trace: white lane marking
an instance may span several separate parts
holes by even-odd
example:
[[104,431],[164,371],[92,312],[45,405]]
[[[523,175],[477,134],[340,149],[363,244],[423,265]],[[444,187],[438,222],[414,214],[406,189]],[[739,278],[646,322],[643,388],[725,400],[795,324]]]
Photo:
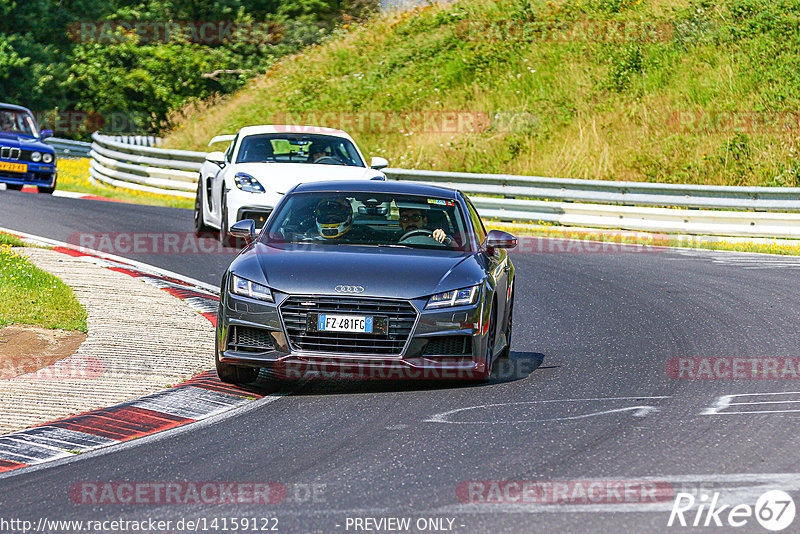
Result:
[[[681,492],[700,494],[720,493],[719,505],[727,504],[731,506],[744,503],[754,504],[764,492],[778,488],[790,493],[800,491],[800,473],[773,473],[747,474],[705,474],[650,476],[627,476],[614,478],[640,482],[666,483],[672,486],[674,494]],[[551,504],[531,503],[488,503],[480,502],[453,504],[426,511],[427,514],[441,514],[474,513],[479,514],[512,513],[616,513],[669,512],[673,507],[674,498],[657,502],[631,503],[602,503],[582,504],[560,503]],[[587,479],[596,480],[601,477],[587,477]],[[571,477],[562,477],[558,480],[565,480]],[[697,505],[704,504],[698,500]]]
[[768,254],[731,251],[704,251],[682,250],[684,251],[673,251],[684,258],[702,258],[710,261],[714,264],[736,266],[748,270],[777,268],[796,269],[800,269],[800,257]]
[[[765,393],[754,393],[726,395],[718,397],[714,405],[703,410],[699,415],[728,415],[759,414],[789,413],[800,412],[800,409],[772,410],[740,410],[736,408],[728,409],[737,406],[745,406],[766,405],[800,403],[800,392],[767,392]],[[772,399],[780,395],[793,395],[797,398],[786,400],[752,400],[744,402],[733,402],[737,399],[743,397],[757,397],[762,396]]]
[[82,193],[67,191],[57,190],[53,192],[53,196],[57,197],[72,198],[83,198],[89,196],[95,196],[87,193]]
[[508,403],[487,404],[461,408],[439,413],[423,420],[423,422],[451,424],[513,424],[566,421],[622,412],[633,411],[632,416],[643,417],[658,410],[655,406],[639,405],[621,408],[599,411],[581,415],[531,420],[505,421],[455,421],[449,420],[450,416],[460,412],[507,406],[515,406],[533,404],[558,403],[589,402],[627,400],[658,400],[671,398],[669,396],[655,396],[651,397],[619,397],[597,398],[563,399],[527,401]]

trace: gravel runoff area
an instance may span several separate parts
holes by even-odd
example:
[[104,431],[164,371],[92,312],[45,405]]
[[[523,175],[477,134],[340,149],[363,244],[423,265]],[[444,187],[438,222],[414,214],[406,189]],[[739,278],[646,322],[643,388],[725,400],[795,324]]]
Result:
[[105,407],[153,393],[183,381],[213,366],[213,327],[209,321],[181,300],[137,278],[59,252],[31,247],[19,250],[38,267],[55,275],[72,288],[77,298],[87,311],[88,336],[74,354],[39,371],[11,379],[0,380],[0,434],[12,432],[90,410]]

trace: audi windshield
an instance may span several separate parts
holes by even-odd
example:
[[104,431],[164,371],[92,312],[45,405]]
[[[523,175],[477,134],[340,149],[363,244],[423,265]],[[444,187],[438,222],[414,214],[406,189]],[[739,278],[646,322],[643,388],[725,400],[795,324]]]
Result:
[[344,245],[387,246],[464,251],[470,250],[470,240],[462,210],[457,200],[413,195],[366,193],[307,192],[290,194],[272,217],[261,236],[262,241],[272,243],[291,243],[315,246],[340,246]]

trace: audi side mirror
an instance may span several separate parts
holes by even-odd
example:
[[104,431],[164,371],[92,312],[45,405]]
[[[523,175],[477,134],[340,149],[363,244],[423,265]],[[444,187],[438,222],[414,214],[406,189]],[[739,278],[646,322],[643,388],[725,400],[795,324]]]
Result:
[[215,151],[207,154],[205,160],[214,163],[221,167],[225,166],[225,154],[221,151]]
[[229,232],[231,235],[237,238],[243,238],[248,244],[254,241],[255,237],[255,221],[252,219],[244,219],[235,223],[230,227]]
[[488,233],[483,246],[488,252],[493,253],[495,249],[512,249],[516,247],[518,242],[517,237],[507,232],[496,230],[492,230]]

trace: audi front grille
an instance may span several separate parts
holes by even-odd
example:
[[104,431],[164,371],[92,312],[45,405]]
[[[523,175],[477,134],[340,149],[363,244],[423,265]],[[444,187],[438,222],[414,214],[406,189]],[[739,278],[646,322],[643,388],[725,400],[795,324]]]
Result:
[[[289,341],[293,349],[305,351],[345,354],[366,354],[400,356],[412,331],[418,315],[416,309],[407,301],[350,297],[330,297],[289,297],[279,306]],[[336,332],[307,332],[307,317],[309,313],[350,315],[379,316],[388,318],[388,326],[386,335]]]

